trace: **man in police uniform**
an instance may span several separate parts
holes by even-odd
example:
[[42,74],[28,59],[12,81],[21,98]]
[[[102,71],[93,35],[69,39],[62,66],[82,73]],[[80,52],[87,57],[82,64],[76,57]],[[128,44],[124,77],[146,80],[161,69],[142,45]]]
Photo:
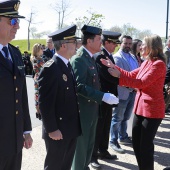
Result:
[[100,51],[101,43],[101,36],[102,30],[96,27],[84,25],[81,30],[83,34],[82,45],[79,49],[76,55],[71,58],[71,62],[76,78],[78,86],[78,95],[80,110],[80,118],[82,129],[82,136],[78,137],[76,149],[75,156],[73,160],[72,170],[85,170],[89,169],[88,164],[89,166],[94,145],[96,128],[98,118],[99,108],[99,104],[103,101],[109,104],[117,104],[118,100],[113,94],[109,93],[105,93],[100,91],[100,87],[97,70],[94,59],[93,58],[93,54]]
[[[117,96],[117,92],[118,78],[116,78],[110,75],[108,71],[108,67],[104,66],[101,62],[100,60],[101,58],[106,59],[107,57],[114,63],[113,57],[112,54],[120,41],[118,39],[121,35],[120,33],[116,32],[107,31],[103,31],[102,34],[102,42],[103,48],[102,46],[101,52],[96,53],[95,55],[98,72],[101,85],[101,91],[105,92],[109,92]],[[101,110],[101,115],[98,120],[96,131],[96,135],[95,144],[93,151],[92,159],[91,162],[91,166],[95,168],[99,168],[101,166],[100,165],[97,160],[98,156],[102,159],[116,159],[117,157],[116,155],[112,155],[106,150],[108,150],[109,138],[110,126],[112,115],[112,108],[116,105],[108,105],[107,103],[103,102],[102,101],[100,112]]]
[[47,153],[44,166],[45,170],[54,170],[58,169],[63,170],[70,170],[76,146],[77,138],[81,133],[81,128],[80,124],[78,104],[77,100],[76,87],[76,83],[72,69],[69,60],[76,52],[76,38],[75,34],[76,30],[76,25],[64,28],[52,33],[49,35],[52,39],[57,53],[53,57],[53,58],[45,63],[39,77],[39,106],[42,116],[43,126],[44,124],[43,135],[45,141]]
[[15,47],[8,43],[15,38],[16,33],[19,28],[19,22],[18,18],[25,18],[22,16],[18,15],[18,10],[20,2],[18,0],[12,1],[6,1],[0,2],[0,133],[1,137],[0,140],[0,170],[20,170],[21,168],[22,152],[23,144],[26,148],[30,148],[32,144],[32,139],[30,135],[30,131],[32,130],[28,106],[27,93],[25,75],[24,71],[24,67],[21,54],[19,50]]

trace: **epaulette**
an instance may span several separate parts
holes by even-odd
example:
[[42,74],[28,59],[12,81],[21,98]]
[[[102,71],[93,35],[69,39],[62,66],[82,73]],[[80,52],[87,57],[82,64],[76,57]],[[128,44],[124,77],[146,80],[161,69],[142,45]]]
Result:
[[84,51],[79,50],[77,53],[77,56],[82,56],[83,52]]
[[48,60],[43,66],[44,67],[50,67],[54,62],[54,60],[52,59]]

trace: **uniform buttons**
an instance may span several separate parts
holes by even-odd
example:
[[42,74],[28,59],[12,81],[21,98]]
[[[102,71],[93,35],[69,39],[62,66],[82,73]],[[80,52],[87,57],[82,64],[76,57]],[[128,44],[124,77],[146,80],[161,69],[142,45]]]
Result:
[[108,92],[109,92],[109,91],[108,90]]
[[16,115],[20,112],[16,111]]
[[67,87],[67,90],[69,90],[69,87]]
[[58,118],[61,120],[62,120],[62,117]]
[[95,103],[97,103],[96,100]]
[[95,73],[94,76],[96,75]]
[[16,103],[18,103],[18,100],[16,100]]
[[16,86],[16,91],[18,91],[18,88]]
[[90,102],[90,100],[87,101]]
[[14,80],[16,80],[16,76],[14,76]]
[[79,112],[80,114],[80,109]]

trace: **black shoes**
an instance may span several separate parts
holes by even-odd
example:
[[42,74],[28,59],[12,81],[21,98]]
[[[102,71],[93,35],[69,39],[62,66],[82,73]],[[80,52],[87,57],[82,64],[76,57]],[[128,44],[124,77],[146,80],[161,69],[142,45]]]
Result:
[[99,152],[98,154],[98,157],[101,159],[113,159],[113,160],[117,159],[117,156],[116,155],[112,155],[107,151],[103,152]]
[[164,170],[170,170],[170,166],[163,169]]
[[91,161],[91,164],[90,164],[93,169],[100,169],[101,167],[101,166],[97,160],[98,159]]
[[124,149],[121,148],[118,142],[112,143],[111,141],[110,143],[110,148],[114,151],[119,152],[117,153],[124,154],[125,153]]
[[131,145],[132,143],[132,141],[130,137],[127,138],[123,140],[119,140],[119,143],[123,145]]

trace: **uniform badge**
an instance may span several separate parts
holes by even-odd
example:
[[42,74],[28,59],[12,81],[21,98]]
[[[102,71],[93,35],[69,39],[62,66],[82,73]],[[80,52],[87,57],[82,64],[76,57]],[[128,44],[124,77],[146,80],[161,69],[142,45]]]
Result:
[[63,76],[62,76],[64,81],[67,81],[67,77],[64,73]]

